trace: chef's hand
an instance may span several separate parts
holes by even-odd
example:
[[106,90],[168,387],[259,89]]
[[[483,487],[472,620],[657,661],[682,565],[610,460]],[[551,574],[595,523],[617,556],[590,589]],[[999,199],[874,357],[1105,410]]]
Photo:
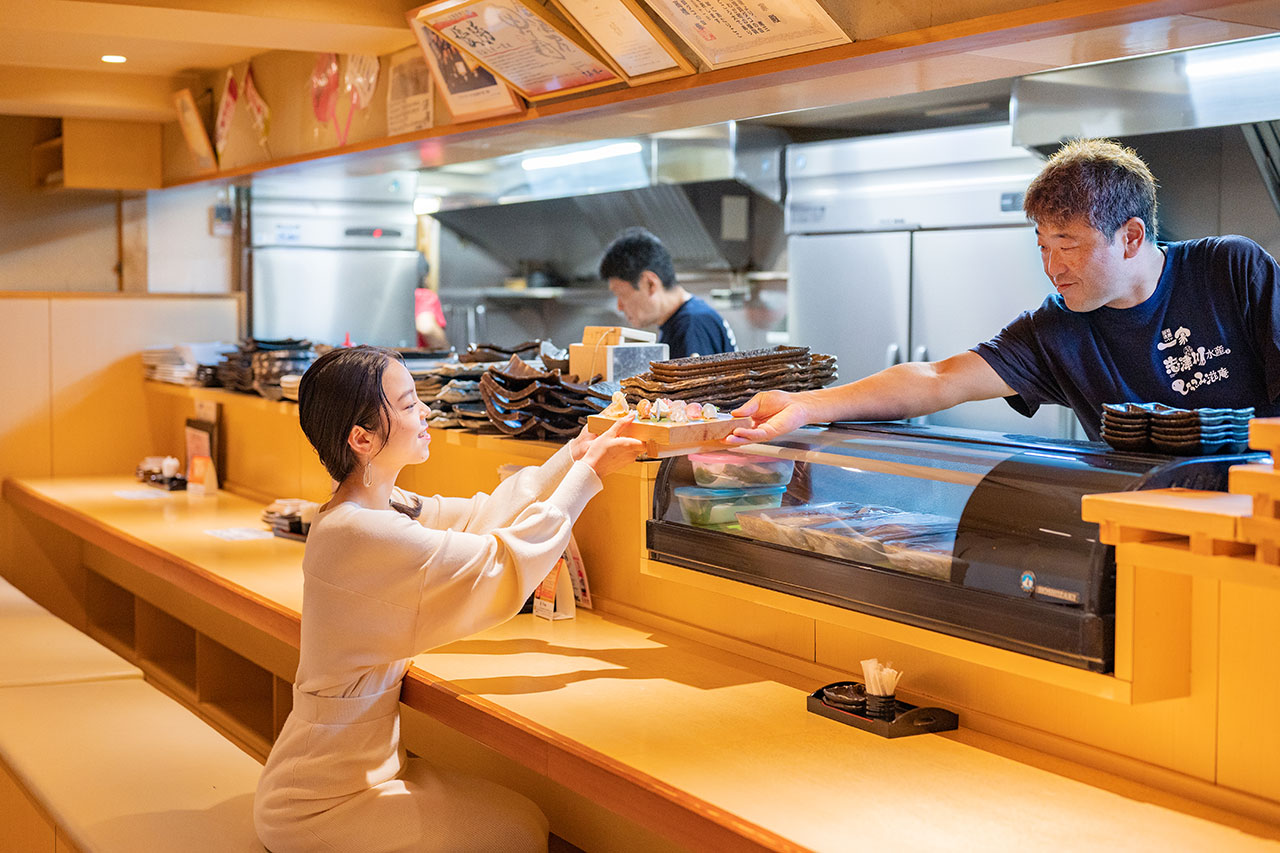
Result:
[[634,420],[634,413],[629,413],[612,424],[608,430],[598,436],[594,436],[584,430],[574,441],[587,437],[585,443],[585,450],[581,459],[587,463],[601,479],[635,461],[645,444],[641,440],[619,435],[621,428]]
[[771,440],[806,425],[812,421],[803,393],[793,393],[775,390],[758,393],[743,405],[732,411],[732,416],[752,418],[750,427],[739,427],[723,440],[726,444],[740,445]]

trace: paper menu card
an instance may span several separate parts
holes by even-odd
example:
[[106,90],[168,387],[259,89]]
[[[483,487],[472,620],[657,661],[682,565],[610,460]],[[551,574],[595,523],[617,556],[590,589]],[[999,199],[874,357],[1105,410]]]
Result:
[[719,68],[848,43],[850,39],[815,0],[675,0],[644,0],[658,16],[687,43],[710,68]]
[[432,77],[453,121],[466,121],[519,112],[523,109],[523,104],[505,83],[499,80],[487,69],[442,37],[416,15],[419,10],[408,13],[409,21],[431,72]]
[[638,4],[638,0],[551,0],[558,10],[591,40],[593,46],[601,53],[634,85],[694,73],[694,66],[681,55],[676,47]]
[[521,0],[449,0],[423,7],[416,17],[439,36],[476,59],[479,63],[526,98],[532,100],[555,97],[621,82],[622,78],[603,60],[595,56],[571,34],[567,25],[555,26],[541,6]]

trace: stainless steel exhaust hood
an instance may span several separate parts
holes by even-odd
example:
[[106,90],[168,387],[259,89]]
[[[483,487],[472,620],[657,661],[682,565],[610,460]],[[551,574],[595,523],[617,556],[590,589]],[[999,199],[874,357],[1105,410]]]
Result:
[[1081,137],[1121,137],[1240,125],[1276,209],[1280,212],[1280,74],[1280,36],[1268,36],[1036,74],[1016,79],[1012,90],[1011,117],[1015,144],[1047,150],[1067,139]]
[[727,123],[641,138],[605,140],[420,171],[418,183],[418,207],[516,272],[531,264],[548,265],[567,278],[594,278],[596,265],[608,242],[623,227],[641,225],[656,233],[668,247],[679,270],[744,270],[759,268],[752,241],[752,224],[762,204],[777,207],[781,199],[781,149],[787,138],[778,130]]

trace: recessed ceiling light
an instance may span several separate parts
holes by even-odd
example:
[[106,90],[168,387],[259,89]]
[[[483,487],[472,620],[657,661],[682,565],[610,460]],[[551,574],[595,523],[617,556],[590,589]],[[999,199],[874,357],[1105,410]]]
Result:
[[106,63],[119,64],[127,61],[126,57],[121,55],[103,55],[100,60]]

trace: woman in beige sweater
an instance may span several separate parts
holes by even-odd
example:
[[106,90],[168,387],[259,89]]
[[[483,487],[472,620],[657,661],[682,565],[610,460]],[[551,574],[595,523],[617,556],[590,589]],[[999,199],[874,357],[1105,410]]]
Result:
[[600,478],[635,458],[641,442],[617,436],[618,426],[597,437],[584,431],[542,465],[524,469],[487,494],[467,498],[419,497],[393,487],[401,468],[429,458],[428,409],[417,397],[412,377],[395,353],[369,346],[331,351],[317,360],[304,375],[299,390],[300,425],[338,486],[311,526],[303,561],[304,583],[300,653],[292,711],[267,761],[254,804],[259,839],[274,853],[302,851],[502,851],[545,851],[548,824],[537,806],[519,794],[486,781],[435,769],[419,758],[407,759],[399,737],[399,693],[412,656],[500,623],[514,615],[563,553],[575,518],[601,486]]

